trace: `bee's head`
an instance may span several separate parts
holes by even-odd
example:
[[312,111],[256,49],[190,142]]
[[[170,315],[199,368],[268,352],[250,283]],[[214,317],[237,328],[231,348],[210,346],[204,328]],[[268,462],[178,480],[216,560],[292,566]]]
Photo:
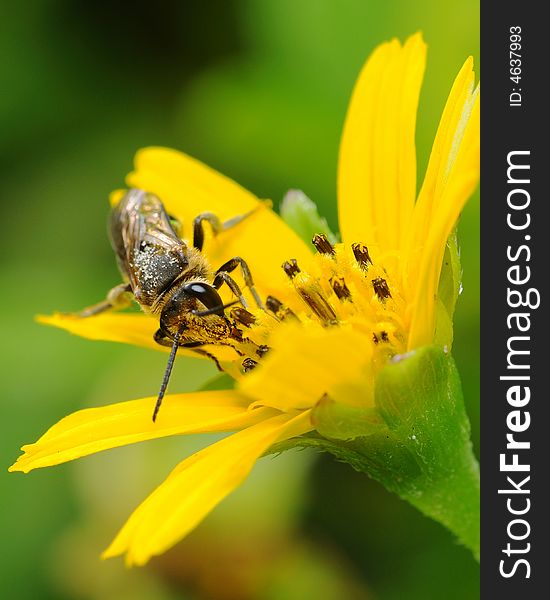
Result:
[[179,330],[187,314],[191,313],[197,316],[204,316],[213,314],[223,317],[225,307],[219,294],[215,288],[209,284],[201,282],[191,282],[181,286],[177,290],[170,298],[163,307],[160,318],[160,324],[162,329],[172,334]]
[[182,336],[187,328],[187,321],[190,313],[197,317],[205,317],[209,315],[216,315],[224,318],[224,310],[228,305],[224,306],[221,298],[213,286],[202,282],[190,282],[178,287],[165,303],[160,316],[160,328],[155,335],[155,340],[165,346],[168,337],[170,340],[171,350],[164,376],[152,417],[155,422],[166,390],[178,348],[181,342]]

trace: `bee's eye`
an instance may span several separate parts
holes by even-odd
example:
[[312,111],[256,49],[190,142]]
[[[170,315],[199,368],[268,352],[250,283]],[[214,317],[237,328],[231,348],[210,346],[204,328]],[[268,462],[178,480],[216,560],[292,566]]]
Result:
[[[163,308],[160,319],[161,329],[172,334],[180,327],[186,311],[190,311],[197,316],[203,316],[215,314],[223,317],[225,307],[222,300],[214,287],[205,283],[195,282],[180,287]],[[205,310],[188,305],[190,299],[196,299],[205,306]]]
[[206,308],[211,310],[213,314],[217,314],[220,316],[224,316],[224,308],[222,300],[215,288],[207,284],[195,282],[196,283],[190,283],[183,287],[186,294],[195,298],[201,302]]

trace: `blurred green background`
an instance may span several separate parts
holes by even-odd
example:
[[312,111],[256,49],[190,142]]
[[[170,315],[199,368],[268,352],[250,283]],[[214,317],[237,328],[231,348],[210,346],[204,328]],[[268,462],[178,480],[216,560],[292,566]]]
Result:
[[[422,30],[429,45],[428,66],[422,93],[417,135],[420,173],[424,170],[439,115],[454,77],[466,56],[473,53],[479,73],[478,0],[442,4],[433,0],[374,2],[355,0],[216,0],[211,2],[32,0],[24,3],[1,2],[0,69],[0,139],[3,224],[1,237],[2,330],[1,543],[0,578],[3,597],[15,599],[229,599],[469,599],[478,597],[478,567],[466,551],[456,545],[449,534],[373,482],[329,457],[295,451],[258,465],[251,479],[181,544],[143,569],[126,570],[120,560],[101,562],[98,557],[129,513],[183,456],[206,443],[206,437],[164,440],[117,450],[25,476],[6,472],[21,444],[31,442],[59,418],[78,408],[156,394],[166,356],[120,345],[86,341],[33,323],[33,314],[77,309],[101,299],[119,277],[106,235],[107,193],[122,184],[136,148],[152,144],[168,145],[189,152],[277,204],[289,187],[304,189],[336,229],[335,180],[339,137],[353,82],[364,60],[378,42]],[[465,288],[456,312],[455,356],[461,372],[477,450],[479,438],[479,203],[476,195],[465,210],[460,227]],[[193,390],[213,375],[212,365],[181,358],[176,367],[172,390]]]

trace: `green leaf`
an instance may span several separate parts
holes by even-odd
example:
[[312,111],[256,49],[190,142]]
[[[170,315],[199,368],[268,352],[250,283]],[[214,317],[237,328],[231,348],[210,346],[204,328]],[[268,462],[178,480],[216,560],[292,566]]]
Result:
[[289,190],[283,199],[280,209],[280,214],[283,219],[306,243],[310,244],[314,235],[322,233],[326,235],[329,241],[333,244],[337,242],[337,236],[331,232],[326,220],[320,216],[315,203],[311,200],[300,190]]

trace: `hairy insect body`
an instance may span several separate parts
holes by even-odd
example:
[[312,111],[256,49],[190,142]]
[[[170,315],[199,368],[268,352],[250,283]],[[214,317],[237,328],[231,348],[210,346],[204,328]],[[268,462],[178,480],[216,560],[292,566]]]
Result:
[[[162,345],[173,339],[178,331],[181,335],[180,346],[188,339],[194,343],[220,340],[228,335],[229,326],[224,316],[221,298],[216,290],[209,282],[211,270],[207,260],[198,249],[189,246],[178,237],[160,199],[142,190],[131,189],[112,210],[110,221],[110,233],[111,241],[123,279],[129,284],[131,292],[144,311],[160,316],[160,328],[155,338]],[[204,316],[196,315],[206,311],[214,311]]]
[[[225,313],[225,309],[239,301],[246,314],[247,302],[238,285],[229,273],[237,268],[241,269],[244,280],[258,307],[263,309],[264,305],[255,288],[247,263],[240,257],[233,257],[214,272],[201,252],[204,241],[203,222],[208,222],[215,235],[234,227],[255,211],[234,217],[223,223],[212,213],[204,211],[193,220],[193,244],[189,245],[181,239],[158,196],[139,189],[130,189],[110,212],[109,234],[123,282],[109,292],[106,300],[79,312],[80,317],[89,317],[111,309],[127,306],[132,296],[144,311],[159,317],[159,328],[153,337],[157,343],[172,348],[153,414],[155,420],[167,386],[178,347],[184,346],[209,357],[221,368],[216,358],[201,346],[216,344],[232,346],[239,356],[241,355],[235,344],[245,342],[241,332]],[[217,290],[224,284],[228,286],[237,299],[225,306]]]
[[[176,234],[161,202],[157,197],[140,190],[130,190],[112,210],[109,225],[111,243],[115,252],[119,269],[125,281],[130,282],[136,301],[145,309],[149,309],[154,312],[153,308],[159,299],[189,267],[191,250]],[[199,277],[204,278],[208,275],[208,267],[204,258],[198,253],[199,257],[192,257],[200,263]]]

